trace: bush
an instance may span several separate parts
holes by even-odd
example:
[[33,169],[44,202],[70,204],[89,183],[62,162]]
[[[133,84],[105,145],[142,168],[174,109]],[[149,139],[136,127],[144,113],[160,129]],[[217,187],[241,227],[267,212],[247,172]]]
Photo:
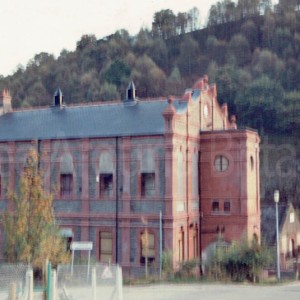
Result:
[[220,266],[221,272],[225,272],[233,281],[240,281],[249,280],[253,282],[256,282],[263,269],[269,265],[271,261],[272,257],[271,252],[265,247],[258,244],[256,240],[253,240],[251,244],[244,240],[244,241],[237,243],[232,244],[229,248],[220,258]]
[[179,278],[184,279],[195,277],[195,274],[196,268],[199,264],[199,260],[198,259],[195,259],[191,260],[185,261],[180,265],[180,269],[176,272],[175,277]]
[[220,252],[218,247],[217,247],[212,260],[209,267],[210,274],[214,276],[214,278],[219,279],[229,278],[233,281],[241,282],[247,280],[254,282],[258,280],[261,273],[263,269],[270,265],[272,259],[272,255],[270,250],[263,246],[258,244],[256,240],[254,240],[249,244],[245,239],[242,241],[233,243],[229,248],[225,248]]
[[172,260],[173,255],[172,251],[164,251],[162,254],[162,269],[164,278],[171,278],[169,277],[173,276],[173,258]]

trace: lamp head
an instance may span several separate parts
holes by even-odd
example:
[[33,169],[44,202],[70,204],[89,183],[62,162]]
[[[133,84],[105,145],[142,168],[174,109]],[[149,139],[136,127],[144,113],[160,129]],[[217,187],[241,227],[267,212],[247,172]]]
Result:
[[274,193],[274,202],[277,203],[279,202],[279,190],[275,190]]

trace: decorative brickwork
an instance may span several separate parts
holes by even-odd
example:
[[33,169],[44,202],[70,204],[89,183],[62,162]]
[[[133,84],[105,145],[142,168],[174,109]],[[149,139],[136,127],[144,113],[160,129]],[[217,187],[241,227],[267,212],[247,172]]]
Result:
[[[92,241],[95,260],[111,258],[113,263],[120,263],[126,272],[137,275],[143,268],[145,258],[142,257],[141,238],[143,232],[148,231],[151,239],[151,262],[154,269],[159,266],[159,214],[162,213],[162,251],[172,251],[174,267],[180,262],[198,257],[222,234],[225,241],[239,240],[244,233],[250,238],[255,234],[260,238],[259,157],[259,137],[253,130],[237,130],[234,116],[229,122],[227,105],[220,107],[216,98],[216,85],[209,85],[206,75],[181,97],[144,101],[136,97],[134,83],[129,86],[130,92],[124,102],[75,106],[63,105],[60,100],[57,107],[10,112],[6,109],[11,101],[7,91],[3,92],[0,105],[7,105],[2,109],[5,116],[0,116],[0,165],[1,185],[0,208],[3,212],[8,205],[4,191],[17,189],[28,150],[35,147],[39,154],[39,166],[43,173],[45,189],[54,193],[54,209],[61,226],[73,241]],[[61,193],[61,186],[68,183],[69,187]]]

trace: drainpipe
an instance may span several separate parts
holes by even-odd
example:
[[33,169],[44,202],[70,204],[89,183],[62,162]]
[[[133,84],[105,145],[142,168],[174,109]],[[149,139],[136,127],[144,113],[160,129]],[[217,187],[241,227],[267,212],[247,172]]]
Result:
[[189,139],[188,125],[189,119],[188,114],[189,110],[188,109],[188,105],[189,103],[187,101],[187,105],[186,122],[186,200],[187,206],[186,204],[187,218],[187,259],[189,259],[189,220],[189,202],[188,195],[189,197],[188,188],[188,184],[189,180],[188,175],[188,154],[189,156],[188,150],[189,152],[188,145],[188,137]]
[[116,264],[118,264],[118,232],[119,226],[118,222],[119,212],[118,206],[119,202],[119,189],[118,185],[119,181],[118,167],[119,163],[118,151],[119,141],[119,137],[116,137],[116,146],[115,151],[116,157],[116,206],[115,225],[115,237],[116,241],[115,245],[116,257]]
[[41,157],[40,159],[41,149],[41,140],[39,139],[37,139],[37,149],[38,159],[37,157],[38,161],[38,165],[37,163],[38,170],[40,170],[40,163]]
[[202,264],[202,214],[203,216],[202,208],[201,189],[201,183],[202,179],[201,172],[201,153],[199,150],[198,155],[198,175],[199,173],[198,182],[198,186],[199,204],[199,211],[200,215],[199,216],[199,243],[199,248],[200,266],[200,274],[203,275]]

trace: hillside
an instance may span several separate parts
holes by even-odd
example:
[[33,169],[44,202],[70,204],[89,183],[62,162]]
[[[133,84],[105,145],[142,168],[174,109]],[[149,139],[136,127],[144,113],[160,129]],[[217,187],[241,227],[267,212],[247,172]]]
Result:
[[63,90],[66,103],[105,101],[123,98],[128,82],[133,79],[137,87],[138,97],[168,96],[170,94],[181,94],[183,90],[203,74],[208,74],[211,82],[217,82],[219,103],[228,102],[231,115],[236,113],[239,126],[248,126],[258,129],[262,139],[261,165],[262,179],[262,198],[271,198],[274,188],[280,188],[285,199],[300,203],[297,179],[300,168],[296,168],[299,157],[298,150],[300,127],[300,25],[299,3],[295,0],[281,0],[276,8],[272,10],[268,1],[259,0],[251,1],[251,7],[246,6],[247,1],[239,0],[236,4],[228,0],[224,0],[211,7],[209,19],[206,29],[197,30],[197,9],[175,15],[170,9],[155,13],[151,30],[143,29],[135,36],[130,36],[126,30],[121,30],[101,40],[97,40],[94,35],[84,35],[77,43],[75,51],[62,50],[59,57],[46,53],[39,53],[24,67],[20,66],[12,76],[0,77],[0,88],[9,88],[13,97],[13,107],[21,107],[50,105],[54,90],[59,86]]

